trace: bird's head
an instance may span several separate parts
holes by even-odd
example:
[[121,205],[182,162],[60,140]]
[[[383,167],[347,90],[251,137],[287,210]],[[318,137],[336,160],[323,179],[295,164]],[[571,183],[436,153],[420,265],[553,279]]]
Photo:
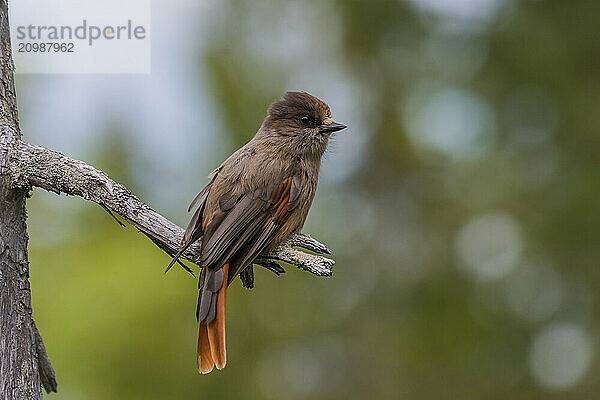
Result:
[[312,154],[319,157],[325,152],[330,135],[347,127],[345,125],[335,122],[332,118],[329,106],[321,100],[305,92],[286,92],[279,100],[271,104],[268,110],[268,114],[263,123],[260,130],[265,138],[275,141],[278,145],[300,153]]

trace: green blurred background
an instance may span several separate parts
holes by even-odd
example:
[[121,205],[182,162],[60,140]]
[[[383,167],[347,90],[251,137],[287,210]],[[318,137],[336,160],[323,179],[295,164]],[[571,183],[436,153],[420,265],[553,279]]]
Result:
[[598,348],[600,289],[600,210],[598,202],[600,103],[600,1],[470,0],[231,2],[188,1],[152,3],[152,75],[17,76],[21,122],[26,140],[87,160],[136,192],[147,203],[180,225],[188,224],[187,204],[207,181],[207,173],[256,132],[268,104],[286,90],[306,90],[329,102],[335,119],[350,126],[335,138],[324,161],[320,187],[304,230],[328,244],[336,261],[333,278],[318,278],[289,266],[281,278],[257,267],[255,289],[248,291],[236,280],[228,294],[228,368],[201,377],[195,370],[196,322],[196,280],[179,268],[162,275],[169,258],[133,228],[120,228],[98,205],[37,190],[28,202],[33,313],[57,373],[60,391],[47,399],[174,399],[219,398],[262,399],[531,399],[592,399],[600,397]]

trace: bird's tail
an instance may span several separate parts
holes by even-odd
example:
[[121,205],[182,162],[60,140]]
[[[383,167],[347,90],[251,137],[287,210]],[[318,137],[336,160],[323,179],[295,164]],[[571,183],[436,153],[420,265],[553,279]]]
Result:
[[199,372],[205,374],[211,372],[214,365],[219,369],[223,369],[226,364],[226,350],[225,341],[226,337],[225,328],[225,315],[226,295],[229,265],[225,264],[221,270],[215,271],[203,271],[200,278],[199,285],[199,298],[198,311],[199,327],[197,355],[197,365]]

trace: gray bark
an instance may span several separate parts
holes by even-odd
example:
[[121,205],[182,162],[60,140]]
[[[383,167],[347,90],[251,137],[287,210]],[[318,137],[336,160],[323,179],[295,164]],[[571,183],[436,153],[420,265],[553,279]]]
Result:
[[[56,391],[57,387],[55,376],[39,332],[32,318],[31,298],[27,247],[26,212],[25,202],[32,187],[36,186],[60,194],[75,195],[97,203],[108,211],[112,210],[148,237],[158,246],[169,254],[175,254],[183,235],[183,229],[156,212],[140,200],[126,188],[110,179],[107,174],[92,167],[81,161],[72,159],[57,152],[23,142],[19,127],[13,71],[14,67],[11,52],[7,4],[5,0],[0,0],[0,224],[0,400],[42,399],[42,386],[47,392]],[[262,255],[255,263],[278,274],[286,272],[277,262],[284,261],[318,276],[331,276],[334,261],[318,254],[330,254],[328,248],[308,235],[296,233],[270,253]],[[193,263],[199,259],[200,240],[182,255]],[[253,275],[250,269],[242,277],[245,286],[252,287]],[[306,253],[293,247],[309,250],[317,254]]]
[[7,4],[5,0],[0,0],[0,178],[0,398],[7,400],[28,399],[42,399],[41,385],[48,391],[56,391],[56,381],[39,333],[32,318],[31,297],[29,282],[29,268],[27,248],[26,213],[25,202],[27,191],[12,186],[11,169],[12,161],[16,158],[21,135],[19,128],[10,41]]

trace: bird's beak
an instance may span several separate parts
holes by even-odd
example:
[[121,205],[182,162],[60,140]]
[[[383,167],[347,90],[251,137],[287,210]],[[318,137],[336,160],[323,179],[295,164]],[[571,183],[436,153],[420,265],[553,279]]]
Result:
[[319,126],[319,132],[324,133],[331,133],[345,129],[347,126],[340,123],[335,122],[331,119],[324,121],[324,123],[323,124]]

